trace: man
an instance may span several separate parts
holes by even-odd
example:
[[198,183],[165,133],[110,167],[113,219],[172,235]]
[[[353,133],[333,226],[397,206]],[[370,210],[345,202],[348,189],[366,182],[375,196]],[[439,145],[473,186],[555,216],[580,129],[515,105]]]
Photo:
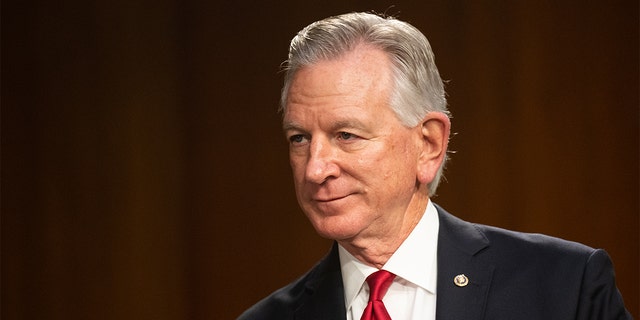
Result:
[[301,31],[291,42],[281,102],[284,132],[290,144],[290,159],[298,202],[318,233],[336,241],[330,253],[303,277],[274,293],[245,312],[239,319],[622,319],[631,318],[616,287],[610,259],[604,251],[545,236],[518,233],[465,222],[456,218],[431,202],[430,197],[435,193],[446,160],[450,126],[444,90],[429,43],[422,33],[405,22],[366,13],[352,13],[315,22]]

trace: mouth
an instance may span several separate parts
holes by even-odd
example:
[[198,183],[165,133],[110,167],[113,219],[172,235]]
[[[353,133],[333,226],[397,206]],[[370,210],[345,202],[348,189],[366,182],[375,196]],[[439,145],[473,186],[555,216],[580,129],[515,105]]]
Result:
[[327,203],[336,201],[344,199],[350,196],[352,194],[348,194],[344,196],[332,197],[321,197],[313,198],[312,200],[319,203]]

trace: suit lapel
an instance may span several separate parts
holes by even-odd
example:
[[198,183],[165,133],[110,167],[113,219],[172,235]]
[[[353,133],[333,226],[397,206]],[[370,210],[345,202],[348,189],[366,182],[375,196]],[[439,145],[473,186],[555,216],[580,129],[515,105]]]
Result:
[[314,273],[306,285],[303,300],[299,308],[294,312],[294,319],[316,320],[327,319],[346,320],[346,311],[344,303],[344,292],[337,244],[334,243],[332,250],[319,264]]
[[[440,320],[451,319],[483,319],[487,297],[493,274],[494,266],[482,261],[476,257],[481,251],[489,246],[489,242],[480,231],[471,224],[461,220],[449,214],[440,207],[436,206],[439,214],[440,222],[438,241],[437,261],[438,267],[436,319]],[[460,275],[465,275],[460,277],[457,283],[453,280]]]

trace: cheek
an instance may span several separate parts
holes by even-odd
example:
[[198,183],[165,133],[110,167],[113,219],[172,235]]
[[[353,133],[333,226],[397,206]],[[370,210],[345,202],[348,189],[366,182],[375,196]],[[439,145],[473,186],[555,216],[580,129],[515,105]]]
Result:
[[397,143],[390,146],[389,151],[380,158],[380,163],[384,163],[384,171],[380,173],[383,174],[388,181],[401,185],[408,184],[414,185],[417,178],[417,158],[414,147],[406,143]]
[[382,191],[388,192],[392,189],[396,189],[401,185],[406,184],[407,176],[407,164],[403,155],[394,153],[398,151],[391,147],[387,150],[381,150],[369,152],[362,154],[356,161],[352,162],[354,165],[344,169],[367,186],[374,188],[382,188]]
[[296,184],[296,187],[304,177],[305,167],[305,162],[301,159],[297,157],[290,157],[290,165],[292,172],[295,184]]

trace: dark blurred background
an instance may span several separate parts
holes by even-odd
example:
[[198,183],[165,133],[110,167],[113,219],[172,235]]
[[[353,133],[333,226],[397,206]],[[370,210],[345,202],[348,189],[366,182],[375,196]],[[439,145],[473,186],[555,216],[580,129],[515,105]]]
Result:
[[546,233],[608,250],[614,261],[618,284],[629,310],[638,317],[639,224],[639,26],[637,1],[369,1],[359,0],[251,2],[186,0],[34,1],[2,2],[2,319],[231,319],[268,293],[298,277],[328,251],[330,242],[318,237],[297,206],[277,106],[282,78],[278,66],[286,57],[289,40],[306,24],[333,14],[366,10],[395,14],[421,29],[432,43],[442,76],[447,80],[455,136],[450,147],[455,151],[436,202],[463,219],[522,231]]

